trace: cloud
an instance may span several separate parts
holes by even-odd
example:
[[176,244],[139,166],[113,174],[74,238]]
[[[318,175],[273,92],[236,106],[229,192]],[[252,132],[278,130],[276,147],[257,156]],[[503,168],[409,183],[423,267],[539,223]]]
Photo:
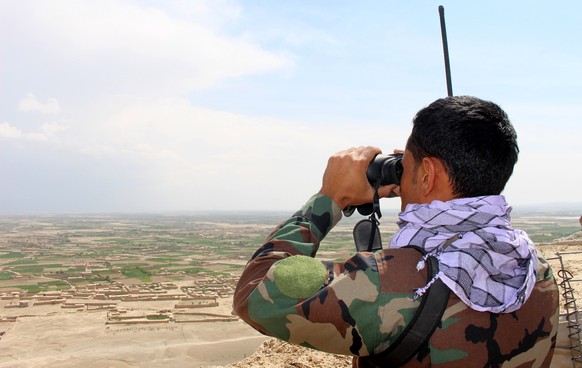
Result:
[[37,111],[43,114],[57,114],[61,111],[58,101],[54,98],[50,98],[44,103],[38,101],[36,97],[32,93],[28,93],[18,104],[18,110],[27,112],[30,111]]
[[67,129],[65,126],[60,124],[56,122],[51,122],[53,123],[45,123],[41,125],[40,129],[42,133],[48,137],[53,137],[59,132],[63,131]]
[[[380,126],[361,117],[357,125],[339,124],[312,117],[310,122],[230,112],[219,101],[211,108],[203,107],[196,97],[211,89],[218,97],[226,79],[245,85],[245,78],[259,74],[294,71],[294,49],[330,46],[333,50],[342,48],[332,33],[296,30],[290,33],[280,29],[265,42],[259,26],[255,32],[241,31],[237,22],[244,15],[235,3],[227,1],[130,1],[126,0],[78,1],[59,0],[52,2],[26,0],[15,2],[0,2],[0,46],[3,50],[2,89],[12,102],[1,105],[4,123],[0,124],[0,156],[12,158],[0,162],[0,168],[7,178],[0,202],[4,210],[18,210],[25,203],[33,210],[146,211],[216,209],[294,209],[319,188],[325,163],[331,154],[353,145],[374,144],[389,150],[403,145],[409,125],[400,123],[396,129],[385,122]],[[301,109],[301,102],[290,95],[284,103]],[[286,34],[296,35],[292,42]],[[227,98],[237,98],[232,92]],[[290,86],[280,85],[282,91]]]
[[[320,188],[322,173],[328,158],[331,154],[355,144],[375,143],[385,145],[391,136],[395,142],[403,143],[410,127],[400,124],[397,128],[384,123],[384,127],[364,126],[356,129],[338,124],[332,128],[326,124],[307,124],[295,121],[263,117],[255,117],[229,113],[194,106],[185,99],[165,99],[152,104],[129,106],[111,118],[98,138],[98,142],[108,142],[118,161],[122,157],[143,168],[143,173],[147,173],[147,182],[156,194],[148,196],[154,201],[163,198],[164,202],[157,206],[170,206],[175,209],[215,208],[258,209],[272,208],[274,203],[283,208],[292,208]],[[294,188],[293,193],[287,193],[290,187]],[[173,193],[163,197],[162,193]]]
[[48,141],[54,138],[56,132],[66,129],[64,127],[56,123],[51,123],[43,124],[38,131],[26,132],[7,123],[0,123],[0,139],[10,140],[37,141]]
[[[194,209],[214,206],[219,197],[223,208],[233,208],[222,195],[235,183],[249,191],[256,185],[251,176],[261,174],[261,162],[265,157],[275,161],[285,142],[273,120],[248,117],[194,106],[187,98],[188,93],[215,88],[225,79],[293,69],[292,57],[284,50],[266,50],[249,33],[228,31],[241,15],[237,4],[230,1],[158,1],[104,0],[99,2],[59,0],[52,2],[27,0],[16,2],[0,2],[0,47],[3,51],[1,92],[13,102],[0,106],[4,121],[0,126],[0,157],[10,156],[12,160],[0,163],[0,168],[7,178],[0,200],[5,209],[18,209],[21,203],[28,203],[31,209],[81,208],[99,210],[122,210]],[[287,131],[290,139],[302,129],[289,129],[290,123],[284,123],[280,131]]]
[[23,136],[23,132],[19,129],[14,127],[7,123],[0,123],[0,138],[11,139],[17,139]]
[[[188,6],[183,2],[175,2],[173,6],[157,7],[142,5],[136,2],[104,0],[99,2],[62,0],[53,2],[35,1],[14,2],[0,6],[1,33],[13,35],[19,42],[3,42],[8,60],[6,65],[20,68],[19,61],[27,60],[23,68],[27,66],[27,83],[35,85],[52,83],[55,90],[67,89],[68,94],[72,91],[82,96],[104,95],[167,96],[213,87],[223,79],[273,71],[292,66],[290,59],[281,53],[265,50],[252,40],[240,35],[228,35],[215,25],[221,22],[204,22],[200,20],[203,13],[214,19],[224,11],[231,22],[238,16],[232,5],[221,1],[214,4],[208,1],[199,2],[189,11],[195,15],[189,16],[175,11]],[[32,60],[43,60],[41,64]]]
[[[43,189],[55,203],[59,197],[63,206],[73,203],[81,208],[90,208],[93,204],[98,211],[225,210],[246,210],[293,209],[320,188],[323,170],[330,154],[353,145],[368,144],[383,145],[388,151],[390,139],[398,143],[403,143],[410,126],[401,124],[397,128],[384,124],[380,127],[362,125],[356,129],[352,126],[321,124],[308,124],[298,121],[236,114],[195,106],[188,99],[176,97],[128,104],[103,120],[86,116],[83,125],[72,122],[66,126],[57,122],[43,124],[34,130],[23,131],[9,124],[0,124],[0,136],[10,136],[24,148],[12,153],[23,163],[19,168],[27,172],[40,172],[34,182],[51,187]],[[5,193],[5,201],[19,202],[18,185],[13,184],[14,191]],[[20,174],[11,175],[11,180],[17,182]],[[46,202],[40,197],[36,206],[42,206]],[[42,136],[42,144],[37,144]]]

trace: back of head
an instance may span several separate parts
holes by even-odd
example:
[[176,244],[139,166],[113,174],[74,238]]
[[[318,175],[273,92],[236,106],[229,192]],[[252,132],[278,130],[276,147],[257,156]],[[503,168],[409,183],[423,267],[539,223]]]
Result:
[[469,197],[500,194],[512,173],[518,157],[517,135],[506,114],[499,106],[491,102],[468,96],[455,96],[437,100],[418,112],[413,121],[413,128],[406,147],[414,156],[417,163],[424,157],[436,157],[442,161],[449,176],[454,196]]

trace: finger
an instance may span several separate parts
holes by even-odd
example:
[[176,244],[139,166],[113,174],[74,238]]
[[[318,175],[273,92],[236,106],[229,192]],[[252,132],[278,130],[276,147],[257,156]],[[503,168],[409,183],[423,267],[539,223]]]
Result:
[[391,184],[389,185],[381,186],[378,190],[378,192],[379,196],[383,198],[394,197],[400,196],[400,186],[395,184]]
[[370,161],[377,155],[382,153],[382,151],[380,148],[373,146],[366,146],[364,147],[360,147],[360,154],[361,158],[365,160]]
[[400,192],[401,189],[400,186],[397,186],[397,187],[393,189],[391,193],[390,192],[389,197],[400,197],[401,193]]

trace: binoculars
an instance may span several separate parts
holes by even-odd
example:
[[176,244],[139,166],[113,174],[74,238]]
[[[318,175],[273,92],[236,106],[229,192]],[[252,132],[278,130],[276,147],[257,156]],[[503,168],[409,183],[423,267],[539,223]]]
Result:
[[[403,153],[395,153],[386,155],[380,154],[376,156],[370,163],[366,171],[367,179],[374,188],[384,185],[395,184],[399,185],[403,171],[402,160]],[[373,203],[367,203],[356,206],[349,206],[343,210],[344,215],[350,217],[356,209],[357,209],[360,214],[366,216],[371,214],[374,210]]]

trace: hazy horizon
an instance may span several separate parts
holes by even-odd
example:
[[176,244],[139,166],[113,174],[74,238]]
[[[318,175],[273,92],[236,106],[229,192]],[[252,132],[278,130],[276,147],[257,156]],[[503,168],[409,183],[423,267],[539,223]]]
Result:
[[[290,216],[300,208],[298,207],[294,209],[277,209],[259,210],[250,208],[233,210],[223,209],[162,210],[158,211],[90,211],[85,212],[79,211],[35,211],[7,212],[0,209],[0,217],[23,216],[60,216],[144,216],[193,216],[202,217],[223,216],[236,215],[234,216],[262,215],[275,218],[279,217]],[[536,204],[512,206],[512,215],[524,216],[529,215],[541,216],[550,215],[565,215],[575,217],[582,216],[582,202],[578,203],[540,203]],[[381,209],[384,216],[382,221],[387,221],[388,216],[395,216],[400,212],[399,208],[381,206]],[[356,212],[351,218],[361,219],[368,216],[361,216]],[[344,220],[350,218],[343,216]]]

